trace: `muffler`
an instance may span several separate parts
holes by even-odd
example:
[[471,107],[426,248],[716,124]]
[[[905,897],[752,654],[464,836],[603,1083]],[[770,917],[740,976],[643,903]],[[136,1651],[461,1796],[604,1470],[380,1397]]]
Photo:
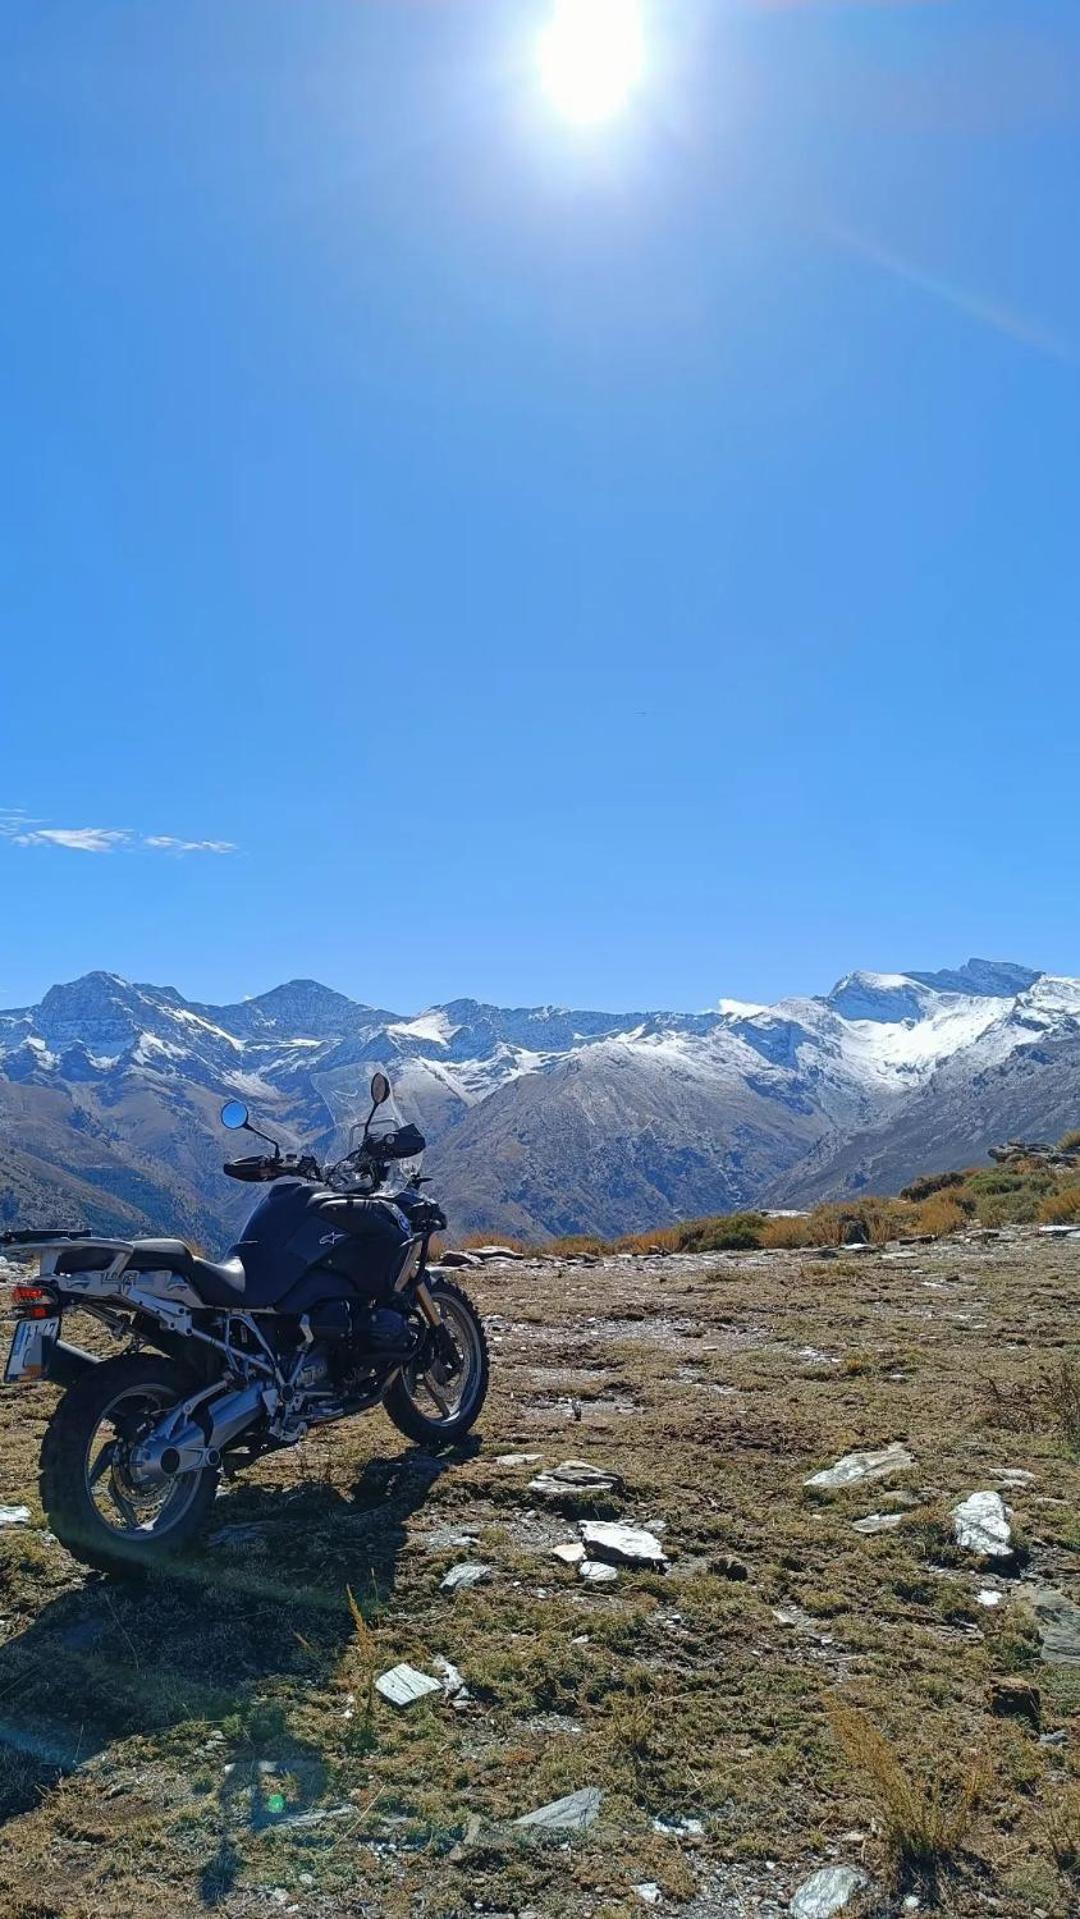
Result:
[[[132,1451],[131,1462],[133,1476],[141,1483],[149,1485],[159,1484],[180,1474],[219,1464],[222,1448],[254,1422],[265,1409],[267,1388],[259,1385],[252,1385],[227,1394],[203,1407],[211,1422],[209,1435],[192,1418],[183,1418],[184,1408],[180,1408],[157,1426],[147,1439]],[[179,1416],[183,1419],[179,1427],[175,1423]]]

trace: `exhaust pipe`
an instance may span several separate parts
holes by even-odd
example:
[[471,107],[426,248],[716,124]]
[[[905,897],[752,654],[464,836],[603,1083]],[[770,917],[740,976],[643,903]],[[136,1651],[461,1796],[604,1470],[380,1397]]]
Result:
[[132,1465],[139,1480],[148,1484],[159,1484],[179,1474],[219,1464],[222,1448],[254,1422],[264,1411],[266,1387],[251,1385],[217,1399],[205,1408],[210,1418],[210,1436],[195,1421],[188,1419],[174,1430],[170,1421],[163,1422],[132,1455]]

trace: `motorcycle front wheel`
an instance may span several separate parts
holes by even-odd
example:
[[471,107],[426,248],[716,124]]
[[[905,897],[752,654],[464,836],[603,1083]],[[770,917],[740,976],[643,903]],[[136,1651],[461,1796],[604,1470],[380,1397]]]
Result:
[[51,1530],[72,1555],[88,1565],[113,1573],[151,1569],[190,1544],[204,1526],[216,1494],[219,1473],[214,1466],[181,1475],[154,1488],[140,1482],[131,1465],[132,1449],[151,1426],[195,1389],[188,1372],[163,1356],[127,1353],[92,1366],[64,1395],[46,1431],[41,1453],[40,1496]]
[[423,1445],[451,1445],[465,1436],[477,1420],[485,1402],[489,1381],[489,1352],[481,1318],[462,1288],[442,1278],[429,1280],[429,1290],[443,1326],[454,1347],[456,1362],[452,1367],[429,1348],[418,1361],[402,1369],[390,1386],[382,1404],[401,1433]]

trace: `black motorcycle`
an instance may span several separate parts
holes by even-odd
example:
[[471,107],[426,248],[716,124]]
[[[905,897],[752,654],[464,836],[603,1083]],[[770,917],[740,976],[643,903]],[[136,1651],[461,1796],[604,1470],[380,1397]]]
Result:
[[[4,1382],[44,1378],[65,1387],[42,1442],[41,1501],[53,1533],[84,1563],[110,1570],[153,1565],[191,1543],[211,1513],[221,1474],[231,1475],[269,1451],[297,1443],[312,1428],[382,1405],[399,1430],[420,1444],[445,1445],[463,1438],[479,1416],[488,1388],[489,1358],[482,1322],[463,1290],[427,1266],[429,1243],[447,1222],[415,1173],[396,1194],[383,1191],[391,1166],[421,1154],[425,1143],[415,1125],[373,1131],[374,1118],[391,1093],[385,1074],[374,1074],[371,1112],[345,1158],[324,1171],[310,1155],[284,1155],[235,1100],[222,1107],[222,1123],[251,1132],[271,1150],[225,1163],[229,1177],[270,1187],[224,1260],[208,1261],[179,1239],[110,1240],[67,1231],[7,1232],[0,1246],[40,1257],[36,1279],[13,1288],[17,1324]],[[125,1343],[121,1354],[101,1360],[60,1338],[65,1314],[87,1312]]]

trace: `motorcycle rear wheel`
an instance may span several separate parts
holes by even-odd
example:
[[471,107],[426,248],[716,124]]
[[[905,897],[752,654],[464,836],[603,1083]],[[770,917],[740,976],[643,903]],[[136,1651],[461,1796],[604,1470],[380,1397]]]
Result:
[[425,1446],[453,1445],[467,1434],[480,1416],[488,1391],[490,1362],[486,1336],[479,1314],[466,1293],[452,1282],[441,1278],[428,1281],[431,1296],[457,1350],[461,1363],[460,1373],[452,1374],[434,1357],[422,1371],[417,1364],[401,1369],[382,1401],[387,1414],[402,1434]]
[[40,1459],[40,1498],[52,1532],[74,1557],[86,1564],[111,1573],[150,1570],[190,1545],[206,1522],[216,1494],[219,1472],[214,1466],[183,1475],[153,1494],[128,1475],[127,1455],[136,1433],[196,1389],[187,1371],[163,1355],[126,1353],[94,1365],[64,1394],[45,1433]]

